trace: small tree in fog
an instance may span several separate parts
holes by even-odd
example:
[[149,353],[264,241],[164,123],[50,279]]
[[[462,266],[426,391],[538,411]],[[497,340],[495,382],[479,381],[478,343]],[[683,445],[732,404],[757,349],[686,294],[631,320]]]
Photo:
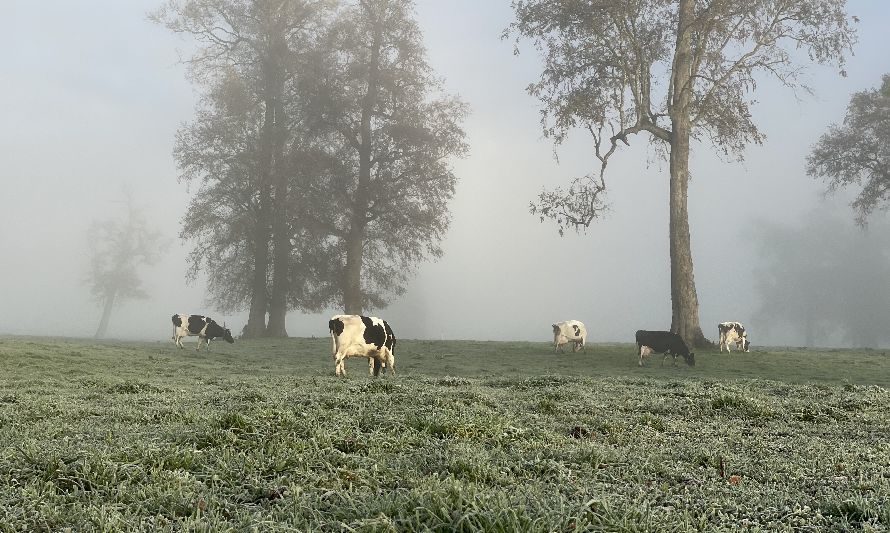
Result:
[[412,0],[361,0],[345,7],[324,44],[319,61],[320,76],[317,103],[321,117],[321,127],[326,128],[329,169],[328,229],[334,246],[341,251],[337,263],[343,305],[347,313],[359,314],[369,307],[384,307],[392,294],[401,294],[415,264],[428,257],[439,257],[442,252],[439,246],[450,221],[448,207],[456,182],[449,160],[467,151],[461,126],[468,107],[455,97],[443,96],[443,87],[427,63],[421,33],[413,16]]
[[128,202],[127,213],[121,218],[93,222],[88,231],[88,241],[90,253],[90,267],[87,279],[92,295],[103,310],[99,325],[94,338],[103,338],[106,333],[111,315],[115,304],[126,300],[143,299],[148,296],[142,288],[139,272],[140,267],[153,265],[157,262],[168,243],[159,232],[150,230],[142,213]]
[[595,154],[600,162],[599,172],[575,180],[569,188],[543,192],[531,212],[556,221],[561,233],[567,228],[585,228],[601,215],[605,206],[605,170],[610,157],[635,134],[648,133],[658,152],[666,154],[670,165],[669,224],[672,316],[671,329],[695,345],[708,344],[700,328],[698,299],[694,281],[687,204],[690,151],[695,141],[709,141],[717,151],[741,157],[747,143],[761,143],[764,137],[752,120],[750,109],[758,75],[772,76],[788,87],[798,87],[801,69],[791,51],[797,47],[818,63],[841,63],[854,38],[845,13],[845,0],[619,0],[598,2],[569,0],[513,0],[517,20],[510,28],[518,35],[531,38],[544,56],[545,66],[539,82],[529,86],[529,92],[543,101],[543,132],[560,144],[574,128],[585,128],[593,137]]
[[817,143],[808,157],[807,171],[809,175],[827,180],[831,191],[856,185],[862,187],[852,206],[856,210],[858,224],[864,225],[868,216],[878,207],[886,208],[890,197],[890,75],[884,75],[881,88],[856,93],[852,96],[842,125],[833,124]]

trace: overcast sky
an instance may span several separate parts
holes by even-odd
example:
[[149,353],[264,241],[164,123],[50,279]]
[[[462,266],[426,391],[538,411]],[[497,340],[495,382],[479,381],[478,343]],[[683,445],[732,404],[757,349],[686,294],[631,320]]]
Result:
[[[190,45],[145,18],[160,2],[141,0],[6,0],[0,4],[0,48],[6,50],[0,80],[0,196],[0,333],[91,336],[102,312],[91,300],[84,280],[87,266],[86,230],[93,220],[119,216],[123,189],[128,186],[154,225],[175,240],[162,263],[144,272],[148,300],[125,303],[111,316],[110,337],[169,340],[170,316],[176,312],[208,314],[239,332],[247,316],[223,316],[205,303],[203,282],[185,283],[187,246],[176,239],[190,192],[178,180],[172,149],[176,129],[193,116],[196,97],[177,54]],[[667,165],[652,158],[641,135],[612,159],[607,176],[612,211],[584,234],[559,237],[554,226],[528,214],[528,204],[542,188],[568,184],[571,179],[597,168],[589,137],[579,133],[558,149],[540,135],[539,103],[523,90],[540,75],[540,60],[529,43],[514,57],[512,43],[499,38],[513,16],[508,0],[418,0],[417,13],[433,68],[473,109],[466,123],[470,155],[453,163],[459,182],[452,206],[453,221],[439,262],[421,264],[407,294],[387,309],[371,312],[388,319],[399,337],[498,340],[550,340],[550,323],[570,319],[585,321],[591,342],[632,341],[636,329],[667,329],[670,325],[667,188]],[[754,119],[767,137],[765,144],[748,148],[745,163],[720,160],[705,146],[694,147],[689,198],[691,234],[702,325],[706,335],[715,338],[716,323],[727,319],[751,323],[758,304],[752,275],[758,261],[748,231],[761,220],[794,224],[820,200],[824,185],[804,175],[804,157],[830,123],[841,121],[851,93],[879,86],[881,75],[890,72],[890,1],[850,0],[849,13],[859,16],[859,42],[842,78],[832,67],[810,67],[805,78],[817,94],[794,94],[768,79],[758,83]],[[288,331],[293,336],[325,336],[331,310],[318,315],[289,314]],[[753,343],[799,344],[797,334],[771,331],[768,339],[751,332]]]

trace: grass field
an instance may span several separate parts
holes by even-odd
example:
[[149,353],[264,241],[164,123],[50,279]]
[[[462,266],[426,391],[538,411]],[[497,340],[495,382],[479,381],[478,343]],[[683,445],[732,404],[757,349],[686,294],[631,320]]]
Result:
[[335,379],[329,338],[212,344],[213,353],[174,349],[172,341],[151,344],[0,336],[0,531],[90,531],[177,530],[200,531],[584,531],[889,530],[890,518],[890,356],[880,351],[775,349],[742,354],[697,353],[695,368],[652,360],[646,368],[637,368],[632,345],[590,345],[584,353],[555,354],[545,343],[400,340],[396,352],[398,377],[369,378],[365,359],[348,360],[348,379]]

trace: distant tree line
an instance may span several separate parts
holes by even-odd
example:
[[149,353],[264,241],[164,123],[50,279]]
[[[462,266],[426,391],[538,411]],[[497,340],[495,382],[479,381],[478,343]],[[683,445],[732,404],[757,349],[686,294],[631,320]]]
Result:
[[885,220],[876,221],[864,231],[860,231],[833,206],[824,204],[807,212],[798,225],[761,222],[754,227],[751,235],[757,247],[754,291],[759,294],[761,304],[755,315],[753,325],[765,336],[787,334],[794,331],[804,346],[812,347],[831,341],[843,341],[855,347],[877,348],[890,340],[890,330],[886,326],[886,319],[890,311],[890,224]]
[[183,180],[192,187],[192,200],[182,221],[181,238],[194,244],[189,257],[191,276],[206,273],[210,301],[222,312],[249,310],[244,337],[286,336],[285,317],[288,310],[316,311],[329,306],[341,306],[348,314],[386,306],[393,297],[402,294],[417,262],[441,256],[440,242],[450,222],[448,207],[457,180],[448,162],[468,151],[461,126],[468,106],[446,92],[428,64],[411,0],[171,0],[151,15],[155,21],[198,42],[197,50],[187,61],[190,77],[202,95],[194,119],[178,131],[174,152]]

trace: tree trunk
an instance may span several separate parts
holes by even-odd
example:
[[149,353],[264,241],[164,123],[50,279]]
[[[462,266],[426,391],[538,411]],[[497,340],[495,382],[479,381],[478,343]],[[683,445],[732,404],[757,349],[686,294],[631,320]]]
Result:
[[376,27],[372,44],[368,75],[368,88],[363,98],[361,111],[358,179],[354,196],[351,225],[346,241],[347,255],[343,291],[343,301],[346,314],[362,314],[364,295],[361,288],[361,278],[365,232],[369,205],[368,192],[370,187],[372,156],[372,130],[371,123],[377,101],[379,89],[379,73],[380,49],[382,45],[382,28]]
[[273,262],[272,269],[273,278],[269,314],[269,321],[266,334],[271,337],[287,337],[286,325],[287,299],[290,289],[291,237],[290,226],[288,222],[288,182],[284,162],[284,148],[283,113],[277,101],[272,103],[277,109],[274,114],[275,125],[274,132],[273,175],[274,191],[272,215]]
[[274,237],[272,227],[275,223],[275,202],[273,184],[273,167],[275,159],[274,149],[275,131],[275,108],[270,79],[275,68],[270,57],[265,57],[262,70],[265,86],[263,90],[264,118],[257,149],[258,153],[257,167],[260,192],[258,217],[254,249],[254,259],[253,292],[248,323],[243,333],[245,336],[255,338],[267,335],[266,314],[269,309],[269,299],[267,285],[270,264],[269,255],[269,245]]
[[104,338],[106,333],[116,296],[116,290],[114,290],[106,297],[103,312],[97,331],[95,333],[94,338],[99,339]]
[[266,335],[272,337],[287,337],[286,327],[287,300],[290,289],[291,238],[287,207],[288,201],[288,179],[285,162],[286,128],[287,121],[285,116],[283,102],[285,73],[284,58],[289,52],[281,29],[276,23],[271,31],[270,46],[264,69],[265,86],[264,101],[266,111],[264,128],[268,145],[268,161],[270,172],[269,176],[273,191],[272,204],[272,242],[273,246],[272,269],[272,289],[270,301],[269,318]]
[[254,234],[253,253],[254,264],[252,284],[252,291],[248,322],[241,333],[244,338],[256,338],[265,336],[266,330],[266,314],[268,305],[267,286],[268,256],[268,245],[270,238],[270,233],[266,214],[270,202],[268,185],[261,186],[259,210],[257,224]]
[[363,310],[363,293],[361,287],[361,275],[363,256],[364,232],[358,223],[354,222],[346,241],[346,248],[347,252],[345,276],[343,288],[344,313],[360,315]]
[[268,327],[265,334],[270,337],[288,337],[285,321],[287,310],[287,297],[290,289],[289,282],[290,254],[291,250],[289,237],[287,233],[288,224],[281,220],[287,215],[276,212],[273,227],[273,275],[272,292],[270,302]]
[[679,334],[690,346],[703,347],[714,346],[704,336],[700,326],[698,302],[694,279],[687,209],[691,123],[690,112],[693,79],[691,75],[692,62],[691,49],[692,34],[689,25],[694,20],[693,0],[682,0],[679,7],[678,34],[673,72],[672,71],[673,100],[670,107],[672,130],[670,145],[670,215],[669,226],[672,314],[671,331]]

